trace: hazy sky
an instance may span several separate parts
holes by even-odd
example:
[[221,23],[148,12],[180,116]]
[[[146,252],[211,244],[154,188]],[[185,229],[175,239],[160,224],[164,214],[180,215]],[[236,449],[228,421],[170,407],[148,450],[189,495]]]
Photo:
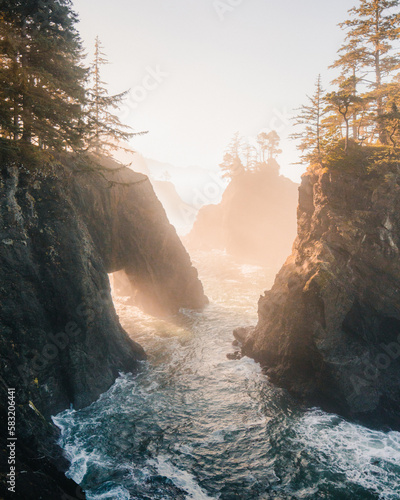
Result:
[[320,72],[326,87],[334,75],[326,67],[332,63],[344,36],[337,23],[347,18],[347,10],[357,4],[358,0],[160,0],[74,0],[74,6],[80,17],[79,29],[88,53],[92,55],[95,36],[99,34],[111,64],[104,69],[104,77],[113,93],[132,88],[131,96],[121,110],[121,118],[136,130],[149,130],[149,135],[133,139],[133,146],[144,155],[181,166],[194,165],[217,169],[225,147],[234,133],[239,130],[244,137],[255,135],[262,129],[276,128],[281,136],[283,153],[279,158],[283,173],[296,179],[303,167],[289,165],[298,160],[294,144],[286,138],[293,130],[288,120],[294,109],[306,101],[305,95],[312,93],[315,79]]

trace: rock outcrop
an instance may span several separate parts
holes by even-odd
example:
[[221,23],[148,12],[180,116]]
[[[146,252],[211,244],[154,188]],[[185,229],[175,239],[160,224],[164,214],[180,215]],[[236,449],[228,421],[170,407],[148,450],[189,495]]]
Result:
[[303,177],[300,189],[298,215],[298,234],[292,254],[281,269],[272,288],[259,301],[259,321],[254,329],[238,329],[235,334],[242,344],[243,353],[253,357],[264,365],[272,381],[286,388],[299,397],[345,415],[373,425],[386,425],[400,429],[400,169],[397,164],[375,163],[373,159],[359,154],[325,168],[310,170]]
[[127,275],[135,292],[135,300],[145,311],[157,315],[169,315],[178,313],[180,308],[201,309],[207,304],[202,285],[198,278],[197,271],[191,264],[190,257],[179,239],[173,226],[169,224],[165,211],[156,197],[152,186],[147,177],[124,168],[115,170],[110,179],[112,185],[101,179],[101,188],[93,189],[93,175],[81,177],[80,182],[73,185],[73,200],[81,209],[82,216],[88,226],[95,245],[104,262],[108,273],[123,270]]
[[298,185],[286,178],[279,175],[279,167],[275,161],[270,161],[269,165],[264,165],[260,171],[241,173],[233,178],[224,193],[219,205],[208,205],[201,208],[191,232],[185,240],[190,248],[211,249],[215,248],[222,249],[240,261],[279,268],[283,263],[286,257],[290,252],[296,233],[296,212],[298,193]]
[[[146,176],[108,162],[108,170],[101,171],[65,165],[54,171],[42,169],[28,169],[26,165],[7,162],[1,166],[0,189],[0,370],[0,411],[2,430],[6,429],[8,388],[14,388],[17,413],[17,495],[10,498],[39,499],[84,498],[75,484],[60,473],[67,465],[55,443],[57,433],[51,423],[51,416],[68,407],[80,408],[89,404],[112,385],[119,372],[137,370],[139,361],[146,359],[143,349],[128,336],[121,326],[113,306],[107,273],[124,268],[134,283],[139,302],[150,311],[174,314],[180,307],[200,308],[207,302],[202,287],[188,255],[171,225]],[[9,468],[2,453],[0,495],[7,498],[6,472]],[[1,447],[6,450],[6,433],[2,432]]]

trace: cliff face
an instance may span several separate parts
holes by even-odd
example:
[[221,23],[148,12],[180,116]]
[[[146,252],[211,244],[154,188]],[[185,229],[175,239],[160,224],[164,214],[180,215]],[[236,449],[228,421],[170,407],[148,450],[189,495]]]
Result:
[[194,248],[209,249],[217,248],[226,250],[229,254],[242,261],[263,265],[280,266],[290,251],[296,234],[296,212],[298,193],[298,185],[286,178],[279,175],[279,166],[273,161],[260,171],[243,173],[233,178],[223,195],[221,203],[217,205],[209,205],[201,208],[193,228],[187,239],[189,246]]
[[190,257],[178,237],[174,228],[169,224],[165,211],[155,195],[152,187],[147,177],[141,174],[137,174],[128,169],[114,171],[110,178],[113,183],[112,188],[103,180],[99,179],[101,189],[93,189],[92,175],[81,177],[79,184],[75,183],[73,187],[73,200],[80,208],[82,216],[88,226],[95,245],[104,262],[108,273],[124,270],[134,291],[136,303],[146,311],[158,315],[176,314],[180,308],[200,309],[208,303],[195,268],[191,264]]
[[185,210],[186,206],[177,191],[175,186],[172,182],[163,180],[152,180],[150,179],[157,197],[163,205],[169,220],[177,230],[179,234],[185,231],[188,224],[185,217]]
[[254,329],[236,331],[236,335],[243,343],[243,352],[260,361],[267,369],[271,379],[301,397],[330,409],[361,420],[400,428],[400,169],[396,166],[380,166],[368,164],[348,164],[341,168],[328,171],[320,169],[304,175],[300,189],[298,216],[298,235],[292,253],[278,274],[274,286],[259,300],[259,321]]
[[[36,491],[44,492],[43,497],[61,499],[63,492],[78,499],[75,485],[56,470],[66,465],[54,443],[56,434],[49,417],[72,405],[76,408],[88,405],[112,385],[119,372],[136,370],[146,354],[123,330],[113,307],[107,273],[124,268],[133,281],[143,305],[151,304],[152,309],[173,313],[180,307],[201,307],[206,301],[201,284],[186,252],[166,216],[146,177],[126,169],[118,169],[113,172],[79,174],[71,168],[60,168],[56,175],[29,171],[22,165],[2,165],[0,183],[0,369],[0,411],[5,430],[7,388],[14,388],[17,407],[17,485],[21,499],[39,498]],[[1,471],[8,471],[8,466],[1,462]],[[3,474],[0,483],[3,491],[5,479]],[[43,461],[38,461],[39,454],[44,456]]]

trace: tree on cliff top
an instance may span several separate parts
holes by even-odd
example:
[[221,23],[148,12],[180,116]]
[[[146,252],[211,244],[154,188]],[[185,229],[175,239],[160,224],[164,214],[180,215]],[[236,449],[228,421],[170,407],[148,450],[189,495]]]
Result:
[[280,138],[277,131],[273,130],[269,132],[260,132],[255,139],[250,139],[250,142],[245,142],[238,131],[234,136],[225,152],[223,160],[220,166],[223,172],[222,176],[225,178],[232,178],[239,174],[246,172],[251,172],[260,171],[271,166],[276,166],[277,164],[275,160],[276,156],[283,151],[279,148]]
[[[363,99],[361,97],[354,95],[353,90],[352,79],[349,81],[345,81],[340,85],[339,90],[328,93],[325,97],[327,104],[325,111],[329,112],[333,112],[337,119],[333,121],[333,131],[329,134],[329,127],[326,120],[324,124],[328,130],[328,135],[334,135],[338,131],[340,130],[343,122],[345,130],[344,137],[345,141],[344,146],[344,151],[347,152],[349,140],[350,120],[351,116],[354,116],[357,105],[362,103]],[[332,115],[331,114],[328,119],[332,124]]]
[[257,142],[259,146],[259,159],[261,163],[265,163],[266,161],[274,159],[279,154],[283,152],[279,148],[280,138],[276,131],[273,130],[267,133],[265,132],[260,132],[257,136]]
[[386,146],[391,143],[391,156],[399,143],[398,111],[400,100],[400,80],[396,72],[400,67],[400,57],[394,46],[394,42],[400,39],[400,0],[360,0],[359,6],[349,10],[350,18],[339,25],[347,31],[345,42],[338,51],[339,57],[330,68],[340,68],[340,75],[332,82],[339,87],[325,95],[318,78],[316,85],[316,92],[309,100],[309,104],[300,108],[300,112],[295,119],[295,125],[303,126],[302,131],[291,136],[301,141],[298,147],[302,152],[302,160],[321,163],[326,157],[326,153],[336,150],[336,146],[344,139],[344,152],[347,152],[351,129],[354,145]]
[[98,155],[107,155],[113,149],[117,149],[119,141],[125,141],[138,134],[129,132],[130,127],[123,125],[117,116],[111,111],[118,109],[119,105],[127,95],[128,91],[123,92],[115,95],[109,95],[105,83],[101,78],[101,66],[108,64],[99,37],[96,37],[95,44],[95,56],[91,71],[92,86],[87,91],[86,118],[87,131],[86,138],[88,150]]
[[[388,100],[386,78],[392,74],[399,67],[400,61],[398,54],[393,51],[392,41],[399,39],[400,31],[400,13],[390,10],[399,7],[399,0],[361,0],[358,8],[354,7],[349,11],[351,18],[340,24],[343,29],[347,30],[347,44],[340,49],[341,55],[333,66],[342,68],[342,73],[345,78],[352,76],[356,79],[356,72],[360,69],[364,69],[366,74],[361,77],[361,81],[365,81],[371,89],[370,96],[375,104],[375,111],[379,119],[383,113]],[[378,119],[378,134],[381,144],[387,144],[388,138],[383,126],[383,121]],[[367,74],[373,74],[373,81],[366,81]]]
[[80,148],[82,144],[83,121],[82,106],[85,100],[84,84],[87,72],[81,65],[82,54],[81,42],[75,27],[77,20],[76,15],[71,9],[69,0],[0,0],[0,56],[1,60],[0,81],[0,96],[1,108],[0,133],[2,137],[19,143],[36,144],[42,148],[59,149],[73,149]]
[[221,162],[220,167],[223,173],[221,177],[228,178],[232,178],[237,175],[243,173],[245,170],[244,166],[242,162],[241,157],[243,150],[243,140],[240,136],[239,132],[236,132],[233,137],[225,152],[222,163]]
[[318,76],[315,85],[315,92],[311,97],[307,96],[308,100],[308,104],[300,107],[297,115],[294,119],[294,125],[302,127],[301,131],[291,135],[291,139],[300,140],[298,148],[301,152],[301,159],[313,162],[320,162],[322,158],[322,151],[324,144],[324,131],[322,123],[323,118],[326,113],[325,104],[325,92],[322,86],[320,74]]

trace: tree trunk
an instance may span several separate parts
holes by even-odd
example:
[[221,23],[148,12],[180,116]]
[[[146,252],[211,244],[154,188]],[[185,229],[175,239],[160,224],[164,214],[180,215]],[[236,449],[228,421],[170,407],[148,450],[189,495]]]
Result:
[[[353,122],[352,131],[353,139],[358,142],[358,129],[357,120],[358,116],[356,111],[354,111],[353,116]],[[354,66],[353,68],[353,85],[354,83],[353,89],[354,97],[356,97],[357,93],[357,89],[356,70]]]
[[[377,95],[376,98],[377,105],[378,125],[378,131],[379,141],[385,146],[388,142],[387,135],[385,132],[382,121],[380,119],[383,113],[383,100],[381,92],[382,86],[382,75],[381,70],[380,51],[379,47],[378,42],[375,42],[375,52],[374,56],[375,60],[375,66],[376,88]],[[380,28],[380,13],[378,8],[376,9],[375,24],[375,28],[377,37],[378,37]]]
[[28,95],[29,83],[28,79],[29,79],[27,68],[28,66],[27,43],[25,42],[26,38],[26,22],[24,18],[21,31],[22,45],[21,63],[22,83],[22,111],[21,115],[22,121],[22,138],[21,138],[23,142],[30,143],[32,138],[31,115],[29,107],[29,99]]
[[19,137],[19,123],[20,125],[19,116],[19,103],[18,96],[17,92],[19,91],[18,80],[18,64],[17,60],[14,60],[13,63],[14,82],[13,83],[14,88],[13,101],[13,125],[14,129],[13,136],[14,141],[18,141]]

